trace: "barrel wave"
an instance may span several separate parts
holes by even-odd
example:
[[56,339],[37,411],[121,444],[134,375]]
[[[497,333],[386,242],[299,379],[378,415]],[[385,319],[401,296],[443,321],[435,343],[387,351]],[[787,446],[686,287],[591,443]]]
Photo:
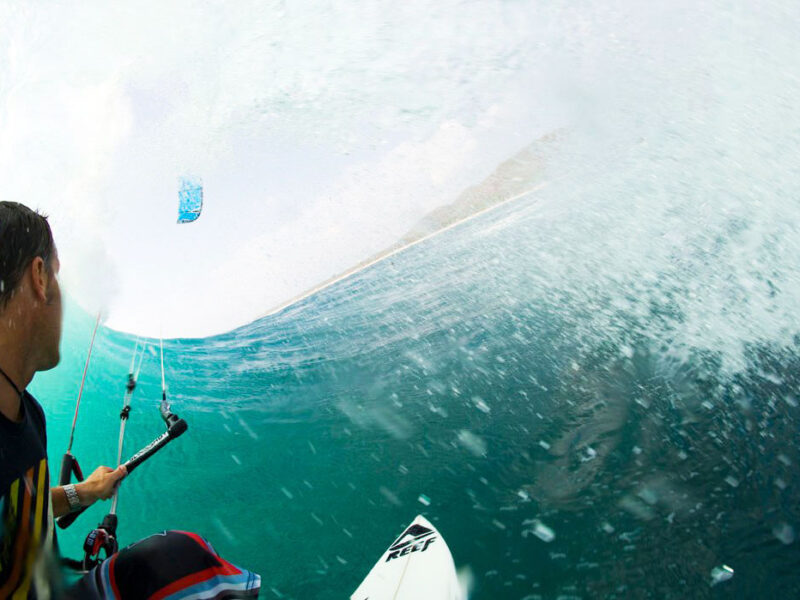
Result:
[[[663,22],[675,24],[676,35],[637,47],[625,7],[589,10],[570,32],[542,40],[588,56],[595,46],[602,51],[596,78],[588,61],[582,76],[597,85],[580,112],[585,118],[564,129],[545,159],[542,187],[370,266],[269,316],[210,338],[164,340],[166,375],[172,406],[190,425],[186,434],[124,482],[118,504],[122,545],[166,527],[196,531],[211,540],[221,555],[262,575],[264,597],[334,599],[352,594],[392,537],[421,512],[446,538],[457,566],[473,574],[472,599],[797,597],[800,593],[798,429],[800,354],[800,177],[796,168],[800,154],[797,6],[769,2],[758,12],[718,5],[698,7],[691,17],[665,10]],[[101,327],[90,367],[73,451],[84,464],[114,462],[119,411],[135,338]],[[62,366],[37,378],[32,389],[47,411],[51,457],[63,451],[94,317],[71,305],[66,315]],[[162,431],[157,340],[149,340],[125,440],[132,453]],[[78,554],[83,537],[107,508],[95,507],[59,539],[64,554]]]

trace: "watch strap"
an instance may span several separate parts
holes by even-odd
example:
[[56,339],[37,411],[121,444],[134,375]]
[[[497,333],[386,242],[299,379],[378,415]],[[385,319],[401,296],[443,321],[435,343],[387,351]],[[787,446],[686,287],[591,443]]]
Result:
[[71,512],[76,512],[82,508],[78,494],[74,484],[69,484],[64,486],[63,487]]

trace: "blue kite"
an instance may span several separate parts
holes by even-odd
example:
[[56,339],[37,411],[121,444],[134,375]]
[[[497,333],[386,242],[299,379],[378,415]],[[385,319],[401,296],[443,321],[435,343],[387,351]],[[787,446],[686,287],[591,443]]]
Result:
[[203,193],[202,182],[199,178],[189,177],[183,177],[180,179],[179,200],[179,208],[178,223],[187,223],[195,221],[201,214],[203,203]]

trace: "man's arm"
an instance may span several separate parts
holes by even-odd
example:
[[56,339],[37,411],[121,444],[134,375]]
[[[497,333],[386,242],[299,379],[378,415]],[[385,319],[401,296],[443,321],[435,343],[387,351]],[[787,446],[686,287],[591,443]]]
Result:
[[[87,479],[82,482],[74,484],[81,506],[89,506],[100,499],[106,500],[111,497],[119,483],[127,474],[125,467],[121,465],[117,470],[102,466],[96,469]],[[51,492],[54,517],[59,517],[71,512],[66,493],[62,486],[51,487]]]

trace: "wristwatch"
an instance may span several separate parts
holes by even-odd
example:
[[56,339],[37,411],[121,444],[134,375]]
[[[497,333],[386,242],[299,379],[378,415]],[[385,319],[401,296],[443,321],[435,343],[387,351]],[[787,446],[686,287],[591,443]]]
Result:
[[70,484],[63,486],[69,505],[71,512],[76,512],[82,508],[78,494],[73,484]]

